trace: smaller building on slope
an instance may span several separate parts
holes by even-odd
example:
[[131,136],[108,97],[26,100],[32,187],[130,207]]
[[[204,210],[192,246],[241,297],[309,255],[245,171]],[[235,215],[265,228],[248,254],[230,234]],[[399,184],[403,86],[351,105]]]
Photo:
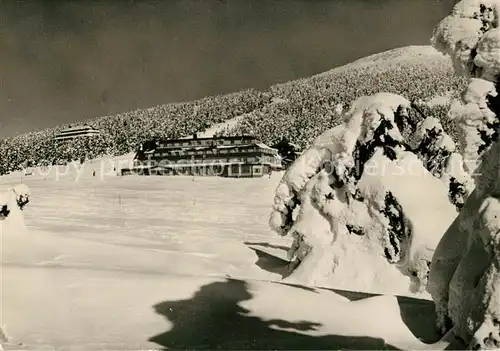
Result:
[[68,128],[60,131],[54,138],[57,141],[61,141],[70,140],[74,139],[78,137],[89,137],[99,135],[100,131],[91,126],[85,125],[83,126],[77,126]]
[[190,138],[151,141],[143,144],[139,149],[134,160],[134,168],[122,174],[133,173],[144,175],[178,175],[201,176],[246,177],[260,177],[273,171],[282,169],[281,158],[276,150],[262,143],[253,136],[214,137],[199,138],[195,135]]

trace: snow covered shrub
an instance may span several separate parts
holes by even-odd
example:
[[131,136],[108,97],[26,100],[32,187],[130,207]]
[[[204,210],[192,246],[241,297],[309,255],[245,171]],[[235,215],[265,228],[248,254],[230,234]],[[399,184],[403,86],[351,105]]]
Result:
[[24,217],[22,212],[25,206],[29,203],[30,191],[28,187],[22,183],[13,187],[4,193],[0,193],[0,235],[19,234],[25,232],[26,228],[24,221]]
[[[357,99],[343,117],[344,123],[321,134],[313,143],[288,169],[276,190],[273,208],[270,217],[270,227],[281,235],[293,234],[302,236],[310,246],[310,250],[289,278],[309,284],[327,284],[335,282],[335,286],[354,289],[384,289],[384,279],[400,280],[401,292],[410,290],[410,276],[416,276],[418,285],[425,284],[432,253],[441,235],[457,215],[454,207],[448,200],[448,188],[446,184],[428,172],[404,139],[399,128],[416,128],[408,118],[410,102],[401,96],[389,93],[380,93]],[[429,222],[428,217],[440,212],[439,223]],[[431,158],[436,156],[440,148],[426,150]],[[300,207],[297,217],[293,218],[292,213],[299,203]],[[370,262],[374,270],[368,269],[362,262]]]
[[4,220],[4,219],[8,217],[10,213],[10,210],[7,204],[7,203],[2,201],[2,203],[0,203],[0,219]]
[[451,137],[445,132],[443,127],[438,119],[433,117],[428,117],[418,124],[416,130],[409,143],[410,147],[423,163],[427,170],[436,177],[442,179],[448,187],[448,195],[450,200],[456,207],[458,211],[462,208],[465,199],[469,192],[471,182],[467,174],[463,168],[463,159],[461,155],[456,152],[456,146]]
[[22,210],[23,210],[25,206],[29,203],[31,194],[30,190],[28,186],[24,184],[18,184],[12,188],[12,190],[15,196],[18,207]]
[[436,177],[440,177],[444,170],[446,164],[446,160],[455,149],[454,141],[445,133],[441,124],[437,118],[429,117],[424,120],[418,125],[411,141],[411,146],[416,155],[420,158],[428,170]]
[[[420,115],[423,119],[430,117],[437,118],[439,121],[445,133],[450,136],[455,143],[459,141],[458,134],[458,129],[454,120],[449,116],[449,112],[452,101],[455,99],[459,98],[462,91],[453,91],[446,97],[446,101],[442,96],[442,101],[437,99],[426,102],[420,101],[414,102],[413,107],[417,108]],[[460,151],[460,145],[456,144],[457,151]],[[462,80],[467,81],[463,77]],[[465,87],[466,83],[462,86]]]

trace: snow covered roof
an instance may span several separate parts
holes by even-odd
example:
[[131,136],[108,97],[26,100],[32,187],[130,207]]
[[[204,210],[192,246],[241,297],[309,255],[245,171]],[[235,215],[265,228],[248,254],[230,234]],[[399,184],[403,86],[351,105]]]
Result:
[[91,126],[87,125],[81,125],[79,126],[69,127],[64,129],[59,132],[62,133],[78,131],[96,131],[97,129]]

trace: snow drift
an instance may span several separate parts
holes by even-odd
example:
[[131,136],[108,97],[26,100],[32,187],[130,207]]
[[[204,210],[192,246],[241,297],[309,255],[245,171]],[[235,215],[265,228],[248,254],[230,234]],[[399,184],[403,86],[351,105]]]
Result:
[[428,288],[436,304],[437,325],[443,334],[450,330],[473,349],[492,349],[500,347],[500,145],[498,138],[500,123],[500,99],[498,92],[500,77],[500,3],[496,1],[478,1],[466,0],[457,4],[450,15],[441,22],[436,29],[433,38],[435,47],[452,58],[457,74],[470,77],[469,85],[462,95],[462,99],[453,103],[450,114],[460,125],[462,150],[466,168],[473,176],[475,188],[465,203],[462,211],[444,235],[435,252],[431,265]]
[[[270,222],[271,228],[282,235],[290,234],[303,239],[300,244],[307,247],[307,255],[303,255],[300,264],[287,279],[305,284],[333,286],[344,289],[404,294],[417,293],[416,288],[422,293],[427,280],[428,269],[434,250],[445,231],[457,215],[467,188],[467,180],[461,162],[452,140],[444,131],[437,119],[430,117],[416,124],[409,117],[410,102],[401,96],[387,92],[359,98],[346,113],[344,123],[320,135],[286,172],[276,191]],[[405,140],[402,132],[410,129],[411,140]],[[387,280],[392,282],[388,288]]]
[[[277,247],[266,252],[285,254],[281,246],[288,242],[287,238],[274,237],[266,231],[267,205],[281,176],[277,173],[270,179],[229,180],[222,178],[154,178],[115,177],[106,182],[62,180],[58,182],[31,178],[27,181],[34,199],[24,210],[29,232],[25,235],[2,235],[2,319],[0,343],[5,350],[71,350],[234,349],[288,350],[293,349],[423,349],[440,338],[434,331],[434,307],[431,301],[290,286],[276,283],[281,274],[272,272],[274,261],[268,261],[267,267],[259,268],[254,250],[250,250],[248,244]],[[117,191],[122,193],[121,204],[116,199]],[[233,195],[243,191],[244,199]],[[227,275],[240,279],[226,281]],[[434,345],[428,349],[440,349]]]

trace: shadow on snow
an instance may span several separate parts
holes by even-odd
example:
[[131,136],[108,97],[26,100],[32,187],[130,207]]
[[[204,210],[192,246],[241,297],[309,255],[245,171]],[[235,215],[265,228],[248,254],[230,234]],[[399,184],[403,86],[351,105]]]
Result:
[[[299,332],[313,331],[322,325],[308,321],[292,322],[280,319],[266,320],[249,315],[250,311],[239,306],[240,302],[250,300],[253,296],[248,290],[247,283],[239,280],[228,279],[224,282],[215,282],[201,287],[191,299],[162,302],[154,306],[155,311],[173,324],[172,328],[166,332],[152,337],[148,340],[168,349],[184,350],[207,349],[231,349],[248,350],[279,349],[296,350],[329,349],[376,349],[393,350],[397,348],[387,344],[381,339],[366,337],[349,337],[338,335],[316,336],[304,335]],[[276,331],[275,327],[288,329]]]
[[[440,337],[437,331],[434,327],[436,319],[435,307],[432,301],[408,297],[396,296],[399,306],[402,320],[414,335],[424,343],[432,343],[438,341]],[[249,247],[257,254],[258,259],[255,264],[260,268],[269,272],[280,274],[283,279],[289,275],[289,262],[266,252],[253,247]],[[347,298],[351,301],[355,301],[381,295],[379,294],[350,291],[326,288],[318,288],[318,290],[328,290]],[[257,245],[270,248],[288,250],[283,246],[279,246],[266,243],[252,243],[246,242],[245,245]],[[300,288],[305,287],[288,284],[285,284]]]

